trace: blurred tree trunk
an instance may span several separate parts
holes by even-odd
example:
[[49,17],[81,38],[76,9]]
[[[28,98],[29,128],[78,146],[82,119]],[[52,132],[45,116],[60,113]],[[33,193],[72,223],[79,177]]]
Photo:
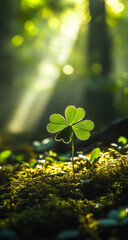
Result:
[[102,68],[102,71],[103,75],[108,75],[110,71],[110,65],[111,67],[110,60],[110,41],[107,29],[107,27],[105,19],[105,0],[89,0],[89,6],[91,18],[90,24],[89,41],[89,49],[88,47],[89,52],[88,57],[89,55],[89,67],[91,68],[94,63],[98,63],[101,64]]
[[90,118],[95,122],[95,129],[98,130],[107,125],[112,121],[116,119],[116,115],[115,111],[113,107],[113,93],[109,89],[109,85],[108,85],[111,81],[109,76],[111,68],[111,64],[110,47],[111,47],[109,35],[107,29],[107,25],[105,19],[105,0],[89,0],[89,7],[91,18],[89,29],[88,53],[88,62],[89,72],[91,73],[90,78],[90,86],[85,88],[85,102],[87,106],[87,110]]

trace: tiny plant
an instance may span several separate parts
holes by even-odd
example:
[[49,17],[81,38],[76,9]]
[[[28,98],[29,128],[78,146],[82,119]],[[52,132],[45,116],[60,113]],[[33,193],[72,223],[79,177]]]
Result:
[[126,148],[127,149],[128,148],[127,143],[127,138],[123,137],[125,136],[120,136],[117,141],[117,143],[112,143],[111,146],[116,147],[118,149]]
[[96,148],[92,150],[91,155],[90,163],[93,164],[97,162],[100,158],[100,148]]
[[81,158],[84,158],[88,163],[92,165],[93,164],[97,163],[97,162],[100,158],[100,148],[96,148],[91,151],[91,155],[90,159],[81,154],[77,155]]
[[74,162],[74,146],[73,133],[75,133],[76,137],[77,137],[81,140],[87,140],[90,136],[90,131],[94,128],[94,124],[93,122],[89,120],[86,120],[80,121],[85,117],[85,113],[84,109],[81,108],[77,108],[71,105],[72,106],[68,106],[65,110],[65,118],[59,114],[52,114],[50,117],[50,122],[47,126],[47,130],[51,133],[57,133],[57,134],[55,138],[56,141],[62,141],[67,144],[70,142],[72,142],[72,164],[74,177],[75,179]]

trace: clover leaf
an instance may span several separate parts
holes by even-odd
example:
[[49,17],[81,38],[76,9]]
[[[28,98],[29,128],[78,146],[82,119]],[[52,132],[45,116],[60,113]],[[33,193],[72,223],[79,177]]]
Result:
[[52,114],[50,117],[50,122],[47,126],[47,130],[51,133],[57,133],[56,137],[55,135],[55,140],[58,141],[62,141],[67,144],[68,143],[72,141],[72,162],[74,177],[75,179],[74,162],[74,150],[73,133],[81,140],[87,140],[90,136],[90,132],[94,127],[94,123],[90,120],[83,120],[84,116],[85,116],[85,112],[83,108],[75,108],[77,107],[70,105],[72,106],[68,106],[65,110],[65,118],[59,114]]
[[71,139],[73,132],[74,132],[77,137],[81,140],[87,140],[90,136],[90,131],[94,128],[94,124],[92,121],[88,120],[81,121],[84,117],[85,116],[85,112],[84,109],[80,108],[76,108],[73,106],[68,106],[65,111],[65,118],[59,114],[54,114],[50,116],[50,122],[47,126],[47,130],[52,133],[55,133],[60,132],[56,135],[55,140],[60,141],[62,140],[64,143],[68,143],[72,140]]

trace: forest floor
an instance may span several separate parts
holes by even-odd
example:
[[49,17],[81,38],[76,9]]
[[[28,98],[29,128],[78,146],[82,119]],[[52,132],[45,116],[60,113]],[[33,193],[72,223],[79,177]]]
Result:
[[75,181],[73,176],[71,160],[71,152],[69,151],[62,154],[55,152],[53,147],[42,151],[32,145],[18,146],[20,147],[5,146],[1,144],[0,150],[1,154],[0,163],[0,240],[20,240],[24,239],[39,240],[59,240],[63,239],[90,240],[113,240],[128,239],[128,151],[128,144],[124,147],[112,146],[100,146],[100,157],[96,164],[91,164],[85,159],[90,157],[90,152],[86,153],[84,147],[80,151],[75,153]]

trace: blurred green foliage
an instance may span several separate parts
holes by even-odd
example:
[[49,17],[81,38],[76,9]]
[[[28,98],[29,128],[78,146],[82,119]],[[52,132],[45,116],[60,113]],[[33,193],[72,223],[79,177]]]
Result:
[[[1,127],[10,122],[17,109],[21,112],[20,108],[19,97],[25,99],[24,92],[29,90],[32,95],[37,94],[48,95],[50,91],[54,91],[53,99],[43,100],[39,100],[45,105],[49,102],[48,110],[50,114],[57,109],[65,108],[68,104],[80,105],[90,110],[89,115],[94,122],[101,127],[114,120],[127,114],[128,94],[128,72],[127,68],[128,50],[127,32],[128,22],[128,18],[127,14],[128,8],[128,4],[126,0],[113,0],[115,1],[105,0],[101,1],[83,0],[24,0],[18,1],[14,4],[11,0],[7,0],[6,4],[2,3],[0,11],[2,25],[1,23],[0,35],[1,39],[0,64],[1,85],[4,89],[1,104],[3,111],[1,118]],[[9,107],[7,103],[3,104],[7,97],[5,96],[9,96]],[[98,117],[98,106],[102,113],[102,116]],[[23,125],[25,126],[28,120],[26,115],[26,121]],[[10,97],[8,92],[13,92]],[[46,118],[43,125],[47,122]],[[59,97],[60,103],[57,102]],[[106,114],[107,110],[110,114]],[[43,115],[47,115],[46,111]]]

